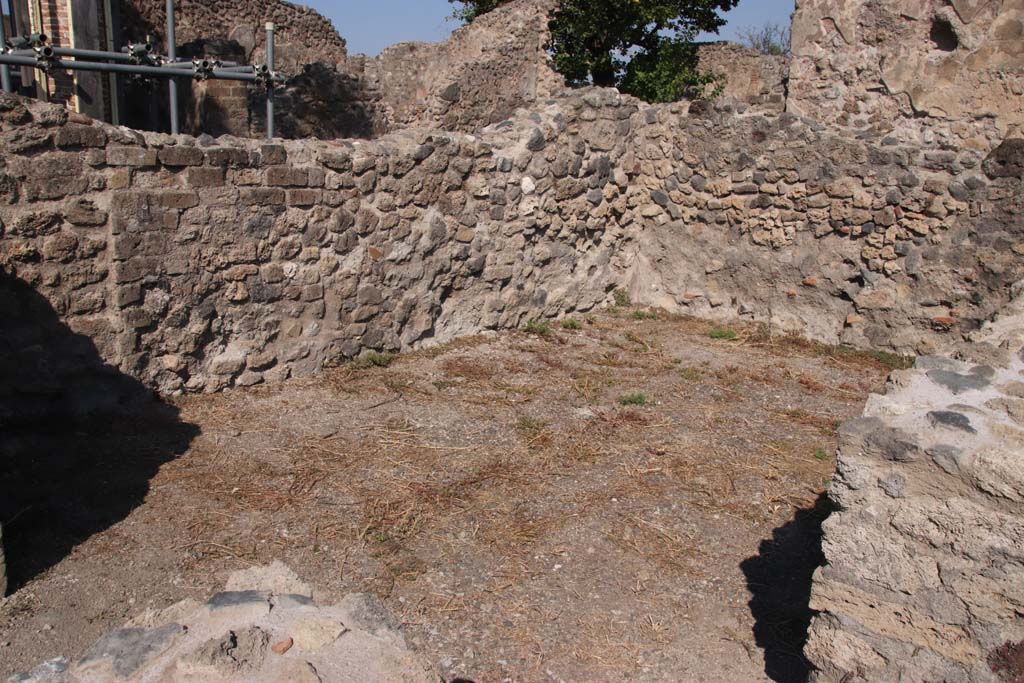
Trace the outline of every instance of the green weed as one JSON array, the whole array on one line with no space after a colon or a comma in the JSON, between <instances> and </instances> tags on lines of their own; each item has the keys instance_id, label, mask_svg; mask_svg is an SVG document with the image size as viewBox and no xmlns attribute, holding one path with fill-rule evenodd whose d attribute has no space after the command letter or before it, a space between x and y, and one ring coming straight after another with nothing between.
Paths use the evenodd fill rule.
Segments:
<instances>
[{"instance_id":1,"label":"green weed","mask_svg":"<svg viewBox=\"0 0 1024 683\"><path fill-rule=\"evenodd\" d=\"M699 381L702 378L703 374L698 368L690 367L679 368L679 373L682 379L693 382Z\"/></svg>"},{"instance_id":2,"label":"green weed","mask_svg":"<svg viewBox=\"0 0 1024 683\"><path fill-rule=\"evenodd\" d=\"M708 336L712 339L719 340L735 340L739 336L737 332L728 328L714 328L708 332Z\"/></svg>"},{"instance_id":3,"label":"green weed","mask_svg":"<svg viewBox=\"0 0 1024 683\"><path fill-rule=\"evenodd\" d=\"M551 331L550 326L547 322L531 319L522 328L524 332L538 336L547 336Z\"/></svg>"},{"instance_id":4,"label":"green weed","mask_svg":"<svg viewBox=\"0 0 1024 683\"><path fill-rule=\"evenodd\" d=\"M620 397L619 403L624 406L645 406L649 401L649 399L645 393L641 392L634 392L628 393Z\"/></svg>"},{"instance_id":5,"label":"green weed","mask_svg":"<svg viewBox=\"0 0 1024 683\"><path fill-rule=\"evenodd\" d=\"M359 369L366 369L376 367L388 367L395 360L395 355L390 353L382 353L374 351L366 351L352 362L353 367Z\"/></svg>"}]
</instances>

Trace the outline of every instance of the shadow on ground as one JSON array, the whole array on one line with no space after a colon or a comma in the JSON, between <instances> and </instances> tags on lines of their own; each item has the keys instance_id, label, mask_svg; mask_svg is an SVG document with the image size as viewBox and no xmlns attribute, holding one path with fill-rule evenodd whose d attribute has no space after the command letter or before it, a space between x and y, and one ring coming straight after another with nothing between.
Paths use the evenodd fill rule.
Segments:
<instances>
[{"instance_id":1,"label":"shadow on ground","mask_svg":"<svg viewBox=\"0 0 1024 683\"><path fill-rule=\"evenodd\" d=\"M140 382L105 364L92 340L63 325L51 304L21 279L0 271L0 500L0 514L8 573L8 591L14 591L67 556L78 543L124 519L146 497L150 480L163 463L184 452L199 429L179 421L177 410L156 400Z\"/></svg>"},{"instance_id":2,"label":"shadow on ground","mask_svg":"<svg viewBox=\"0 0 1024 683\"><path fill-rule=\"evenodd\" d=\"M764 651L766 675L777 683L805 683L813 667L802 654L813 613L809 606L813 573L824 561L821 546L822 524L832 510L826 495L822 494L811 507L798 510L791 521L774 530L772 538L762 541L757 555L746 560L740 564L752 596L749 604L755 623L753 630L757 645Z\"/></svg>"}]
</instances>

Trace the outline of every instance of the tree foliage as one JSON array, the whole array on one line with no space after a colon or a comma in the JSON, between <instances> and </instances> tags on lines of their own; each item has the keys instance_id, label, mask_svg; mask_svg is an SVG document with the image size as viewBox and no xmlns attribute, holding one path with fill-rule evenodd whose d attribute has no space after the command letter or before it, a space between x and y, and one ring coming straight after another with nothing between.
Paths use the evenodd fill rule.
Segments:
<instances>
[{"instance_id":1,"label":"tree foliage","mask_svg":"<svg viewBox=\"0 0 1024 683\"><path fill-rule=\"evenodd\" d=\"M556 70L562 74L570 85L591 84L608 87L613 86L649 101L673 101L702 90L704 86L714 81L713 75L699 73L694 39L701 32L716 32L725 22L720 13L734 7L739 0L561 0L550 23L551 41L548 47ZM506 0L449 0L459 6L454 16L469 21L501 4Z\"/></svg>"},{"instance_id":2,"label":"tree foliage","mask_svg":"<svg viewBox=\"0 0 1024 683\"><path fill-rule=\"evenodd\" d=\"M453 10L453 17L466 23L472 22L475 18L492 10L510 0L471 0L467 1L457 0L449 0L450 4L460 5Z\"/></svg>"}]
</instances>

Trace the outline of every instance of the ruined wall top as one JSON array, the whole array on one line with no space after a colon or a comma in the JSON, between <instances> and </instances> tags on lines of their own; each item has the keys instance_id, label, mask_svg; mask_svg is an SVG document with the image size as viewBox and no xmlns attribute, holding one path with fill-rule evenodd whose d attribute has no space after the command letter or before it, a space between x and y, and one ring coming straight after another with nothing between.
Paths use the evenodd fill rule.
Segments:
<instances>
[{"instance_id":1,"label":"ruined wall top","mask_svg":"<svg viewBox=\"0 0 1024 683\"><path fill-rule=\"evenodd\" d=\"M699 45L698 53L700 70L722 75L722 97L741 104L770 111L781 111L785 108L786 84L789 73L789 58L785 55L767 55L743 45L727 41L719 41Z\"/></svg>"},{"instance_id":2,"label":"ruined wall top","mask_svg":"<svg viewBox=\"0 0 1024 683\"><path fill-rule=\"evenodd\" d=\"M263 60L265 39L264 24L273 21L277 28L276 63L279 69L294 70L304 64L320 61L333 62L343 61L347 57L346 42L337 32L329 20L310 8L282 0L219 0L216 4L198 0L176 0L176 33L179 43L212 38L228 38L242 45L250 59ZM162 41L166 24L166 4L164 0L121 0L121 19L126 38L139 41L150 35Z\"/></svg>"},{"instance_id":3,"label":"ruined wall top","mask_svg":"<svg viewBox=\"0 0 1024 683\"><path fill-rule=\"evenodd\" d=\"M450 130L476 129L505 119L516 109L550 97L563 89L563 78L551 69L545 47L548 40L548 18L556 3L552 0L514 0L474 20L472 24L455 30L448 40L439 43L405 42L386 48L380 56L366 63L366 76L379 89L390 127L422 123Z\"/></svg>"}]
</instances>

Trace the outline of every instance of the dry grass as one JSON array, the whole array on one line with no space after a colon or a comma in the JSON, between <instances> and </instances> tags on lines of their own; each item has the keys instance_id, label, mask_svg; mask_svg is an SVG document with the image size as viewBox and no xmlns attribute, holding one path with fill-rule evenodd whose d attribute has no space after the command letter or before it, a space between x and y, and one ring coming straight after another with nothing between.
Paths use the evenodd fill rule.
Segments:
<instances>
[{"instance_id":1,"label":"dry grass","mask_svg":"<svg viewBox=\"0 0 1024 683\"><path fill-rule=\"evenodd\" d=\"M474 338L392 359L386 364L350 365L286 385L178 401L183 417L203 429L186 456L165 466L154 480L145 511L149 547L166 548L173 569L201 581L233 568L283 559L331 595L366 589L384 596L438 659L468 646L448 639L460 623L477 635L477 657L463 674L479 680L504 680L499 650L521 681L536 680L556 661L578 681L636 676L640 653L676 642L700 627L700 609L666 596L699 592L708 580L745 602L746 588L737 567L779 523L820 494L833 465L813 457L817 449L834 450L836 422L859 412L866 387L879 387L887 370L884 360L761 335L760 329L735 325L736 339L712 340L708 323L662 314L640 320L624 309L615 315L590 317L580 330L551 325L543 336L518 332L496 338ZM645 405L620 405L620 397L633 393L646 396ZM611 603L622 616L608 619Z\"/></svg>"}]
</instances>

